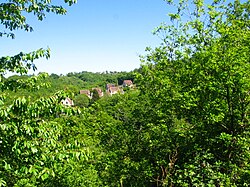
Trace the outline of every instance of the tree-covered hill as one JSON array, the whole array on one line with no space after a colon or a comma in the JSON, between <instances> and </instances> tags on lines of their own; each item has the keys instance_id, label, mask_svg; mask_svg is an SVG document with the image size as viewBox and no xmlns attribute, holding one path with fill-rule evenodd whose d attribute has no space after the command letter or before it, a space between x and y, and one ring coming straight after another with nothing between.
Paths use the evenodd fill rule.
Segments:
<instances>
[{"instance_id":1,"label":"tree-covered hill","mask_svg":"<svg viewBox=\"0 0 250 187\"><path fill-rule=\"evenodd\" d=\"M31 97L32 100L35 100L43 96L43 97L47 96L48 97L59 91L64 91L70 94L77 95L79 94L80 90L90 89L98 87L105 91L106 87L106 84L111 83L118 85L122 85L123 81L127 79L130 80L134 80L136 70L129 72L114 72L96 73L88 72L84 71L79 73L69 73L66 75L60 75L54 74L48 75L39 83L46 84L46 86L39 89L26 89L25 87L17 90L16 89L12 90L5 91L5 93L8 93L8 98L16 98L24 96L27 97ZM27 80L36 76L30 75L31 76L25 75L14 75L5 79L7 86L7 83L11 84L19 82L23 80ZM38 75L43 75L43 73L39 73Z\"/></svg>"}]
</instances>

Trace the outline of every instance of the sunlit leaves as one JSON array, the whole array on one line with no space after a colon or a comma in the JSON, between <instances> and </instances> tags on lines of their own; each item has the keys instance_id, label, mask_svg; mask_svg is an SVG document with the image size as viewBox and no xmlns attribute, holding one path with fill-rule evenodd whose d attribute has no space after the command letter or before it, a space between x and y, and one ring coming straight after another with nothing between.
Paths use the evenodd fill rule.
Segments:
<instances>
[{"instance_id":1,"label":"sunlit leaves","mask_svg":"<svg viewBox=\"0 0 250 187\"><path fill-rule=\"evenodd\" d=\"M50 49L45 49L47 50L41 49L38 50L30 53L24 53L22 52L17 55L10 57L12 56L1 57L0 60L0 71L1 75L5 74L7 72L14 72L22 74L26 74L30 69L36 70L36 67L34 63L33 63L35 59L40 59L38 58L44 57L48 59L50 56Z\"/></svg>"},{"instance_id":2,"label":"sunlit leaves","mask_svg":"<svg viewBox=\"0 0 250 187\"><path fill-rule=\"evenodd\" d=\"M168 142L174 142L169 146L177 146L179 156L176 165L176 176L171 178L173 183L169 182L168 176L161 183L170 186L175 183L181 185L212 185L239 186L244 184L249 170L249 151L244 148L249 146L249 142L244 140L249 139L249 102L250 78L249 73L250 69L249 60L249 39L250 35L249 28L249 1L241 3L237 1L228 3L224 1L215 1L208 5L203 1L189 1L184 0L175 5L176 13L170 13L171 25L163 24L155 29L154 33L161 37L163 42L161 46L149 51L143 59L143 64L139 78L140 82L141 94L146 95L154 108L150 113L155 120L148 119L151 132L165 124L169 138ZM191 129L187 132L176 130L180 127L184 128L184 124ZM155 146L164 142L156 141ZM164 143L165 148L168 143ZM169 175L173 176L174 172Z\"/></svg>"},{"instance_id":3,"label":"sunlit leaves","mask_svg":"<svg viewBox=\"0 0 250 187\"><path fill-rule=\"evenodd\" d=\"M29 97L14 98L6 97L7 93L1 92L0 99L0 151L1 155L0 162L0 186L27 186L46 185L47 180L51 186L51 181L55 181L63 175L62 172L66 173L66 168L69 168L69 162L74 164L76 160L83 162L88 161L92 154L85 144L80 141L68 141L69 134L65 135L63 131L67 120L61 121L62 117L66 119L72 115L79 115L79 110L72 108L63 106L60 101L66 97L65 93L59 92L50 97L44 97L35 101ZM13 91L17 92L22 89L31 90L36 90L49 85L44 81L47 76L47 73L41 73L37 76L33 76L22 79L12 78L7 79L3 76L9 72L17 73L22 75L27 74L29 70L37 70L34 61L42 57L46 58L50 58L50 49L40 49L33 52L27 53L22 52L14 56L0 57L0 87L1 91ZM60 5L52 5L50 0L32 1L17 1L12 0L0 4L0 23L5 27L5 31L0 32L0 37L5 36L14 38L14 31L20 29L27 31L33 31L33 28L27 22L25 15L32 13L36 16L38 20L43 20L48 12L52 12L59 14L65 14L66 10ZM67 0L65 3L71 5L77 1ZM12 104L6 104L6 99L13 100L7 102ZM58 186L56 181L54 186ZM73 174L67 171L67 174Z\"/></svg>"},{"instance_id":4,"label":"sunlit leaves","mask_svg":"<svg viewBox=\"0 0 250 187\"><path fill-rule=\"evenodd\" d=\"M64 96L63 94L59 93L52 97L47 99L43 98L35 102L31 103L28 99L22 98L15 100L12 105L6 107L1 109L0 122L0 127L1 141L0 146L3 154L0 162L4 159L6 160L5 169L13 173L16 173L17 177L12 179L12 182L17 182L21 180L22 176L34 176L38 181L40 177L43 182L49 177L53 177L55 175L54 170L56 169L53 164L64 162L73 158L79 159L79 155L83 155L84 160L89 158L89 152L84 149L80 151L79 149L83 146L76 141L72 146L71 142L66 145L59 141L63 129L63 125L56 122L57 118L68 115L76 115L80 113L72 108L66 108L60 104L61 100ZM8 179L8 175L5 174L4 178ZM77 155L75 153L77 149ZM48 170L45 170L47 166Z\"/></svg>"},{"instance_id":5,"label":"sunlit leaves","mask_svg":"<svg viewBox=\"0 0 250 187\"><path fill-rule=\"evenodd\" d=\"M23 0L19 1L11 0L9 1L4 3L0 3L0 21L3 26L7 29L11 31L19 29L25 30L25 31L29 32L33 31L33 28L26 21L25 13L32 13L36 16L38 20L42 21L46 16L46 13L52 12L56 14L66 14L66 9L59 5L53 5L52 6L51 1L44 0L36 1L29 1ZM74 0L65 0L65 3L69 4L70 6L78 1ZM10 36L14 36L13 32Z\"/></svg>"}]
</instances>

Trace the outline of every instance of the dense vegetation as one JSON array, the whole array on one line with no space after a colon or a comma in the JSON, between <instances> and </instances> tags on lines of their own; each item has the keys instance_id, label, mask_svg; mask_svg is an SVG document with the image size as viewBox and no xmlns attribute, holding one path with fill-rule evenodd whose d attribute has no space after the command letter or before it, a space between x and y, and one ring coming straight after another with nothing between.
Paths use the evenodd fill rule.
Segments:
<instances>
[{"instance_id":1,"label":"dense vegetation","mask_svg":"<svg viewBox=\"0 0 250 187\"><path fill-rule=\"evenodd\" d=\"M70 73L66 76L42 73L37 76L16 76L5 78L4 74L8 71L24 74L31 68L36 68L32 61L41 56L49 57L49 50L40 50L27 54L21 53L13 57L0 57L1 80L0 115L0 186L135 186L250 186L250 131L249 127L250 79L250 20L250 1L241 2L237 0L229 3L215 0L209 6L198 0L192 1L185 0L175 4L171 1L166 2L175 7L176 13L169 14L172 25L163 24L155 29L155 34L162 37L162 44L154 49L147 48L148 54L142 58L141 70L128 73L124 72L91 73L87 72ZM18 28L31 31L20 11L33 12L41 20L44 16L44 11L64 14L65 10L61 7L51 6L50 1L40 1L40 5L32 1L10 1L11 3L0 3L0 22L11 31ZM89 89L93 87L101 87L104 91L106 82L120 84L125 79L134 79L138 88L111 97L105 96L86 105L86 98L82 98L78 95L79 89ZM69 96L78 99L78 107L66 107L59 103L62 99ZM3 33L0 35L13 36L13 33ZM64 1L71 5L75 1Z\"/></svg>"},{"instance_id":2,"label":"dense vegetation","mask_svg":"<svg viewBox=\"0 0 250 187\"><path fill-rule=\"evenodd\" d=\"M16 98L24 96L27 97L31 97L32 100L36 100L43 96L51 96L52 94L62 90L66 92L73 97L79 95L79 90L90 90L93 88L101 88L105 92L106 88L106 84L111 83L117 85L122 85L123 81L127 79L134 81L135 74L139 70L135 70L130 72L109 72L99 73L85 72L87 71L76 73L69 73L66 75L61 75L53 74L49 75L45 73L39 73L38 76L43 76L43 78L40 82L41 86L37 89L30 90L25 87L17 90L16 87L4 92L8 94L8 99L6 98L7 101L11 101L10 98L16 97ZM32 75L23 75L21 76L15 75L9 77L5 79L5 83L12 84L16 84L21 81L25 81L36 77Z\"/></svg>"}]
</instances>

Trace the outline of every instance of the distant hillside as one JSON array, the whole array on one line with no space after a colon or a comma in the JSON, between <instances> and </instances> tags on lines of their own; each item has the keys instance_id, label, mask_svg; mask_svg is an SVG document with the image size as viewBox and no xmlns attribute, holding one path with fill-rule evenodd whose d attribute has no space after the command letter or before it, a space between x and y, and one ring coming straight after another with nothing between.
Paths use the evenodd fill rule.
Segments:
<instances>
[{"instance_id":1,"label":"distant hillside","mask_svg":"<svg viewBox=\"0 0 250 187\"><path fill-rule=\"evenodd\" d=\"M58 91L63 90L69 93L73 93L75 95L79 94L79 91L83 89L90 89L94 87L98 87L104 90L107 83L113 83L119 85L123 84L123 80L128 79L134 81L134 74L137 70L129 72L111 72L107 71L102 73L96 73L84 71L80 72L72 72L65 75L58 75L53 73L45 78L42 83L49 85L46 87L42 87L38 90L31 90L23 89L16 91L7 91L7 98L15 98L23 96L30 96L32 100L38 99L40 97L44 97L49 96ZM5 80L13 83L19 81L17 80L22 80L27 79L33 77L31 76L23 75L25 76L12 75Z\"/></svg>"}]
</instances>

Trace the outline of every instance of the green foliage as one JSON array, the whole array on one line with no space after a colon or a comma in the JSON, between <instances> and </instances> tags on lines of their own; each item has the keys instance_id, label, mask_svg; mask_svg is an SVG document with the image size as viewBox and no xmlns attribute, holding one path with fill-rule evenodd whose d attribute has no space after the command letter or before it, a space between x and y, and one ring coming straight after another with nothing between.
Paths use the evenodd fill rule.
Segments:
<instances>
[{"instance_id":1,"label":"green foliage","mask_svg":"<svg viewBox=\"0 0 250 187\"><path fill-rule=\"evenodd\" d=\"M99 100L100 96L99 98L99 94L97 90L96 89L92 90L91 94L92 92L92 96L91 103L97 102L95 101Z\"/></svg>"},{"instance_id":2,"label":"green foliage","mask_svg":"<svg viewBox=\"0 0 250 187\"><path fill-rule=\"evenodd\" d=\"M84 83L83 87L89 89L93 88L94 87L98 87L105 88L105 84L110 83L121 85L122 85L123 81L127 79L134 80L134 73L133 71L129 72L108 72L108 71L101 73L95 73L83 71L84 72L74 73L68 73L67 76L70 77L76 77L82 80Z\"/></svg>"},{"instance_id":3,"label":"green foliage","mask_svg":"<svg viewBox=\"0 0 250 187\"><path fill-rule=\"evenodd\" d=\"M1 127L0 131L1 137L1 166L4 170L1 174L0 178L7 182L7 186L19 185L19 183L23 183L26 178L31 178L26 182L31 183L40 183L49 177L53 177L55 175L54 170L55 164L62 162L66 159L66 157L70 158L70 152L74 150L69 147L64 146L58 142L63 126L58 124L51 118L55 119L64 113L69 115L76 114L77 111L70 109L66 109L57 102L64 97L59 94L47 99L41 99L33 103L31 103L23 97L14 101L12 105L1 109ZM65 154L63 149L69 151ZM66 156L61 157L62 153Z\"/></svg>"},{"instance_id":4,"label":"green foliage","mask_svg":"<svg viewBox=\"0 0 250 187\"><path fill-rule=\"evenodd\" d=\"M90 102L89 98L85 95L84 94L81 94L77 95L74 99L74 105L82 108L84 107L88 107Z\"/></svg>"},{"instance_id":5,"label":"green foliage","mask_svg":"<svg viewBox=\"0 0 250 187\"><path fill-rule=\"evenodd\" d=\"M70 116L79 116L79 110L65 107L60 103L67 95L61 92L55 93L54 91L45 97L38 96L31 99L29 92L36 90L41 90L48 86L48 78L47 74L41 73L37 76L28 76L4 78L4 74L9 71L20 74L26 74L30 69L37 70L33 61L41 57L49 58L49 50L40 49L30 53L22 53L12 57L0 57L0 86L1 90L0 99L0 155L0 186L91 186L95 186L101 184L94 168L91 164L94 160L93 151L90 147L93 142L86 138L86 134L79 134L79 129L85 128L80 122L76 124L75 120L70 118ZM27 13L33 13L39 20L43 20L46 12L53 12L57 14L65 14L66 10L60 6L53 5L50 1L11 1L0 4L0 17L1 23L9 32L0 32L1 36L5 35L14 38L12 31L19 29L23 29L27 31L33 31L32 27L26 23L26 19L24 15ZM71 6L75 1L64 0ZM15 94L23 97L16 98L8 95ZM79 171L86 174L83 176L78 174ZM69 133L68 125L71 127L70 131L72 134Z\"/></svg>"},{"instance_id":6,"label":"green foliage","mask_svg":"<svg viewBox=\"0 0 250 187\"><path fill-rule=\"evenodd\" d=\"M148 101L155 109L149 111L153 117L148 118L148 122L153 124L149 126L151 136L156 129L156 134L154 147L164 146L161 152L169 156L169 161L160 156L154 158L155 162L162 163L163 170L158 175L161 185L169 186L178 185L188 186L192 185L197 186L243 186L249 183L246 177L249 172L249 150L244 148L249 146L249 100L250 80L249 73L250 69L249 62L249 45L248 41L250 36L249 27L249 2L241 3L237 1L227 4L220 1L214 2L210 5L206 5L201 1L193 1L191 6L189 1L181 1L177 6L177 14L170 14L173 25L162 25L155 30L155 34L164 34L162 45L153 50L149 49L149 54L142 60L145 62L139 75L141 92L148 97ZM176 152L175 162L172 161L174 152ZM159 133L168 133L160 138ZM186 15L191 16L188 21ZM190 6L194 11L190 12Z\"/></svg>"},{"instance_id":7,"label":"green foliage","mask_svg":"<svg viewBox=\"0 0 250 187\"><path fill-rule=\"evenodd\" d=\"M22 0L18 1L12 0L7 1L9 2L1 3L0 6L0 16L1 24L7 29L11 31L15 30L20 29L24 30L28 32L33 31L33 28L26 21L26 17L22 14L27 13L32 13L36 16L38 20L42 21L45 17L47 11L47 13L52 12L58 14L66 14L66 10L61 6L51 4L51 1L32 1ZM8 32L1 32L1 36L5 35L14 38L14 33ZM77 1L75 0L65 0L64 2L69 4L70 5L71 5Z\"/></svg>"}]
</instances>

